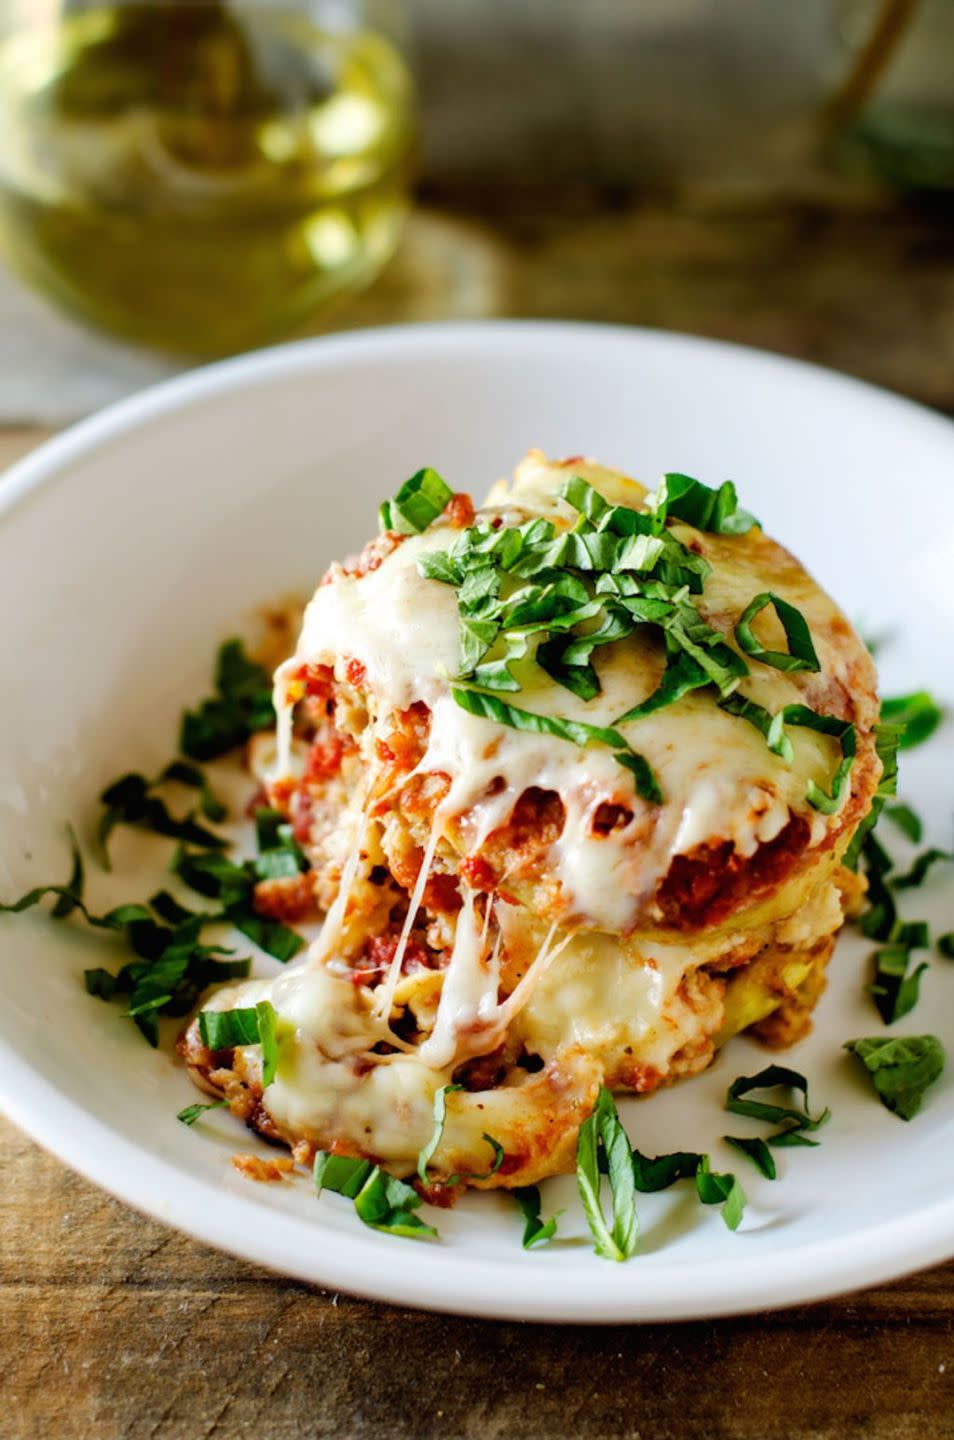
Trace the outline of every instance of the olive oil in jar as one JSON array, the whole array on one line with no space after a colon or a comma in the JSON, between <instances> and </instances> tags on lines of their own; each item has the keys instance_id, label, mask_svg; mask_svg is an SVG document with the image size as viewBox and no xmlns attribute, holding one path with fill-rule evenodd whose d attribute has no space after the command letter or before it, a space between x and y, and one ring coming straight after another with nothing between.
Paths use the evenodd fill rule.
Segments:
<instances>
[{"instance_id":1,"label":"olive oil in jar","mask_svg":"<svg viewBox=\"0 0 954 1440\"><path fill-rule=\"evenodd\" d=\"M23 278L79 317L142 344L198 355L221 354L268 342L305 323L331 298L367 283L391 254L407 207L413 95L407 70L396 48L379 32L318 28L322 5L226 4L213 0L137 0L131 4L65 10L15 31L0 47L0 247Z\"/></svg>"}]
</instances>

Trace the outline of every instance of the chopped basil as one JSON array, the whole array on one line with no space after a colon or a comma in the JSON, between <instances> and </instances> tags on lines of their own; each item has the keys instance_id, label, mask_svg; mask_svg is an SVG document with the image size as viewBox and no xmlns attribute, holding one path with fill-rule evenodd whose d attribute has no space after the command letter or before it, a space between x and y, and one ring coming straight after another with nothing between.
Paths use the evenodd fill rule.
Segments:
<instances>
[{"instance_id":1,"label":"chopped basil","mask_svg":"<svg viewBox=\"0 0 954 1440\"><path fill-rule=\"evenodd\" d=\"M254 908L254 890L259 876L258 861L235 862L217 853L196 854L180 848L173 860L172 869L193 889L204 896L219 900L222 908L214 918L232 924L261 948L283 963L294 957L305 945L304 938L282 922L265 918L257 914ZM293 854L300 855L296 846Z\"/></svg>"},{"instance_id":2,"label":"chopped basil","mask_svg":"<svg viewBox=\"0 0 954 1440\"><path fill-rule=\"evenodd\" d=\"M434 1129L431 1136L419 1153L417 1163L417 1173L422 1183L427 1184L427 1166L439 1146L443 1133L446 1116L446 1098L449 1093L464 1090L461 1084L449 1084L441 1087L435 1092L433 1104Z\"/></svg>"},{"instance_id":3,"label":"chopped basil","mask_svg":"<svg viewBox=\"0 0 954 1440\"><path fill-rule=\"evenodd\" d=\"M878 1095L884 1105L905 1120L909 1120L919 1112L925 1091L939 1078L944 1066L944 1051L940 1041L933 1035L914 1037L875 1037L855 1039L846 1043L844 1048L856 1057L865 1068Z\"/></svg>"},{"instance_id":4,"label":"chopped basil","mask_svg":"<svg viewBox=\"0 0 954 1440\"><path fill-rule=\"evenodd\" d=\"M683 1179L693 1180L701 1203L708 1204L723 1203L722 1216L729 1229L736 1229L741 1219L746 1201L742 1188L733 1174L712 1174L708 1155L694 1152L675 1152L650 1158L634 1150L632 1155L635 1187L641 1194L660 1191Z\"/></svg>"},{"instance_id":5,"label":"chopped basil","mask_svg":"<svg viewBox=\"0 0 954 1440\"><path fill-rule=\"evenodd\" d=\"M194 1103L187 1106L178 1113L176 1119L189 1126L193 1126L200 1116L206 1112L227 1106L228 1100L220 1099L211 1102L203 1103Z\"/></svg>"},{"instance_id":6,"label":"chopped basil","mask_svg":"<svg viewBox=\"0 0 954 1440\"><path fill-rule=\"evenodd\" d=\"M939 937L937 943L937 947L940 952L945 958L954 959L954 931L943 934Z\"/></svg>"},{"instance_id":7,"label":"chopped basil","mask_svg":"<svg viewBox=\"0 0 954 1440\"><path fill-rule=\"evenodd\" d=\"M943 712L929 692L921 690L907 695L882 699L881 707L881 719L901 728L899 744L901 749L913 748L925 742L935 732L943 717Z\"/></svg>"},{"instance_id":8,"label":"chopped basil","mask_svg":"<svg viewBox=\"0 0 954 1440\"><path fill-rule=\"evenodd\" d=\"M793 756L791 743L785 732L786 725L814 730L838 740L842 757L832 778L830 791L825 791L814 779L809 779L806 790L806 798L812 807L827 815L837 812L856 757L857 738L854 725L837 717L818 713L801 704L789 704L773 715L754 702L737 693L719 700L720 707L754 725L765 736L769 749L791 764Z\"/></svg>"},{"instance_id":9,"label":"chopped basil","mask_svg":"<svg viewBox=\"0 0 954 1440\"><path fill-rule=\"evenodd\" d=\"M405 534L418 534L424 532L443 511L453 495L453 491L433 468L425 467L406 480L392 500L384 502L380 508L379 519L382 531L393 531Z\"/></svg>"},{"instance_id":10,"label":"chopped basil","mask_svg":"<svg viewBox=\"0 0 954 1440\"><path fill-rule=\"evenodd\" d=\"M708 1156L702 1155L695 1177L698 1196L702 1204L722 1204L721 1214L725 1224L731 1230L736 1230L742 1218L746 1203L744 1190L734 1174L728 1173L717 1174L710 1171Z\"/></svg>"},{"instance_id":11,"label":"chopped basil","mask_svg":"<svg viewBox=\"0 0 954 1440\"><path fill-rule=\"evenodd\" d=\"M651 803L662 803L662 794L654 773L646 760L629 748L624 736L617 730L530 712L511 705L492 695L455 684L451 691L455 702L470 713L519 730L552 735L582 747L594 741L613 747L616 760L634 775L637 793Z\"/></svg>"},{"instance_id":12,"label":"chopped basil","mask_svg":"<svg viewBox=\"0 0 954 1440\"><path fill-rule=\"evenodd\" d=\"M315 1156L313 1173L315 1188L318 1195L325 1189L342 1195L353 1200L375 1167L370 1160L338 1155L320 1150Z\"/></svg>"},{"instance_id":13,"label":"chopped basil","mask_svg":"<svg viewBox=\"0 0 954 1440\"><path fill-rule=\"evenodd\" d=\"M515 1187L511 1192L523 1216L525 1222L522 1243L524 1249L529 1249L547 1242L556 1234L558 1214L543 1222L540 1217L541 1199L538 1187L534 1186Z\"/></svg>"},{"instance_id":14,"label":"chopped basil","mask_svg":"<svg viewBox=\"0 0 954 1440\"><path fill-rule=\"evenodd\" d=\"M53 918L65 919L77 910L92 928L122 933L137 959L125 964L115 975L99 966L83 972L87 994L106 1001L128 996L126 1012L154 1047L158 1042L158 1015L183 1016L193 1008L203 990L215 982L247 975L250 967L248 959L230 960L228 951L199 943L201 928L211 917L190 913L162 891L149 906L138 904L119 905L100 917L91 912L83 900L84 866L75 839L71 834L72 858L71 874L68 884L38 887L11 904L0 906L0 911L17 913L32 907L49 894L58 897L50 913Z\"/></svg>"},{"instance_id":15,"label":"chopped basil","mask_svg":"<svg viewBox=\"0 0 954 1440\"><path fill-rule=\"evenodd\" d=\"M437 1230L424 1222L414 1213L422 1204L421 1198L409 1185L375 1166L354 1198L355 1211L363 1222L370 1227L388 1233L415 1239L437 1238Z\"/></svg>"},{"instance_id":16,"label":"chopped basil","mask_svg":"<svg viewBox=\"0 0 954 1440\"><path fill-rule=\"evenodd\" d=\"M203 1044L212 1052L260 1043L262 1050L262 1089L266 1088L274 1081L279 1057L278 1016L270 1002L264 999L254 1006L221 1011L202 1010L198 1018L199 1033Z\"/></svg>"},{"instance_id":17,"label":"chopped basil","mask_svg":"<svg viewBox=\"0 0 954 1440\"><path fill-rule=\"evenodd\" d=\"M164 802L152 792L155 787L173 779L203 792L199 807L210 818L223 819L224 809L211 790L200 771L184 762L173 762L153 782L134 772L126 773L103 791L99 797L104 809L97 830L104 866L109 869L108 841L113 829L120 823L141 827L160 835L202 847L214 849L225 848L226 840L197 822L192 811L180 819L172 816Z\"/></svg>"},{"instance_id":18,"label":"chopped basil","mask_svg":"<svg viewBox=\"0 0 954 1440\"><path fill-rule=\"evenodd\" d=\"M335 1155L319 1150L314 1161L314 1180L317 1195L327 1189L353 1200L356 1212L363 1223L374 1229L414 1239L437 1238L437 1231L413 1213L423 1204L421 1198L410 1186L390 1175L368 1160Z\"/></svg>"},{"instance_id":19,"label":"chopped basil","mask_svg":"<svg viewBox=\"0 0 954 1440\"><path fill-rule=\"evenodd\" d=\"M264 668L248 657L240 640L232 638L223 644L218 653L215 677L216 695L202 702L197 710L185 712L181 721L180 748L187 757L204 762L216 758L248 740L251 735L275 725L271 679Z\"/></svg>"},{"instance_id":20,"label":"chopped basil","mask_svg":"<svg viewBox=\"0 0 954 1440\"><path fill-rule=\"evenodd\" d=\"M797 608L771 592L762 592L749 603L735 628L735 636L740 648L755 659L778 670L787 672L806 671L819 672L820 666L807 622ZM768 606L773 607L784 631L789 648L789 652L779 652L766 649L752 630L752 622L759 613Z\"/></svg>"},{"instance_id":21,"label":"chopped basil","mask_svg":"<svg viewBox=\"0 0 954 1440\"><path fill-rule=\"evenodd\" d=\"M892 1024L912 1010L918 1001L920 977L929 966L924 961L909 973L910 949L904 944L894 944L881 949L875 953L875 980L867 987L885 1024Z\"/></svg>"},{"instance_id":22,"label":"chopped basil","mask_svg":"<svg viewBox=\"0 0 954 1440\"><path fill-rule=\"evenodd\" d=\"M222 1011L204 1010L199 1013L198 1026L202 1043L212 1052L259 1043L259 1018L255 1006Z\"/></svg>"},{"instance_id":23,"label":"chopped basil","mask_svg":"<svg viewBox=\"0 0 954 1440\"><path fill-rule=\"evenodd\" d=\"M843 858L843 863L847 868L855 870L867 839L876 825L888 798L896 794L898 769L897 756L900 739L904 729L900 726L880 723L875 727L874 736L877 755L882 765L882 774L868 813L858 826Z\"/></svg>"},{"instance_id":24,"label":"chopped basil","mask_svg":"<svg viewBox=\"0 0 954 1440\"><path fill-rule=\"evenodd\" d=\"M693 1179L703 1157L695 1152L676 1152L651 1158L633 1150L634 1180L637 1191L644 1193L653 1193L667 1188L680 1179Z\"/></svg>"},{"instance_id":25,"label":"chopped basil","mask_svg":"<svg viewBox=\"0 0 954 1440\"><path fill-rule=\"evenodd\" d=\"M921 841L923 829L921 820L907 804L898 804L885 806L884 814L912 843L917 844Z\"/></svg>"},{"instance_id":26,"label":"chopped basil","mask_svg":"<svg viewBox=\"0 0 954 1440\"><path fill-rule=\"evenodd\" d=\"M954 862L954 852L946 851L933 846L917 856L909 871L901 875L894 876L891 883L895 889L919 887L924 881L930 869L939 862Z\"/></svg>"},{"instance_id":27,"label":"chopped basil","mask_svg":"<svg viewBox=\"0 0 954 1440\"><path fill-rule=\"evenodd\" d=\"M739 1077L729 1086L724 1108L732 1113L780 1125L782 1130L768 1137L768 1143L775 1143L792 1131L815 1131L829 1121L831 1112L827 1107L816 1116L812 1116L808 1107L808 1083L806 1077L793 1069L772 1064L754 1075ZM801 1109L760 1100L751 1100L744 1098L754 1091L769 1090L780 1087L794 1089L802 1094L803 1104Z\"/></svg>"},{"instance_id":28,"label":"chopped basil","mask_svg":"<svg viewBox=\"0 0 954 1440\"><path fill-rule=\"evenodd\" d=\"M609 1090L602 1086L594 1110L580 1127L577 1149L577 1184L597 1255L616 1261L627 1260L635 1252L638 1234L638 1222L635 1204L635 1183L631 1149ZM605 1160L612 1198L612 1226L607 1223L600 1200L601 1179L599 1162L601 1155Z\"/></svg>"},{"instance_id":29,"label":"chopped basil","mask_svg":"<svg viewBox=\"0 0 954 1440\"><path fill-rule=\"evenodd\" d=\"M725 1135L723 1140L746 1155L765 1178L774 1181L777 1177L777 1169L775 1160L765 1140L759 1137L739 1137Z\"/></svg>"},{"instance_id":30,"label":"chopped basil","mask_svg":"<svg viewBox=\"0 0 954 1440\"><path fill-rule=\"evenodd\" d=\"M689 476L676 472L666 474L663 481L647 502L659 520L670 518L678 519L700 530L719 534L738 535L746 533L759 523L752 515L739 507L735 487L731 481L726 481L716 491Z\"/></svg>"},{"instance_id":31,"label":"chopped basil","mask_svg":"<svg viewBox=\"0 0 954 1440\"><path fill-rule=\"evenodd\" d=\"M615 722L617 726L638 719L676 702L686 694L710 683L710 677L694 658L684 651L667 656L666 667L656 689L649 697L620 716Z\"/></svg>"}]
</instances>

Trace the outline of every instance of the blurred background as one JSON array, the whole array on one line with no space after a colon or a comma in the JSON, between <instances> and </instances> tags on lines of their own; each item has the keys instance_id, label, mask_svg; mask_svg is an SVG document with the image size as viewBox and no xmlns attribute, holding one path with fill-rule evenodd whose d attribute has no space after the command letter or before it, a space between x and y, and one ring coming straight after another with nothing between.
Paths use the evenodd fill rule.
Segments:
<instances>
[{"instance_id":1,"label":"blurred background","mask_svg":"<svg viewBox=\"0 0 954 1440\"><path fill-rule=\"evenodd\" d=\"M954 0L291 0L0 0L0 428L56 427L169 372L291 336L382 323L491 316L547 316L652 325L739 340L830 364L954 412Z\"/></svg>"}]
</instances>

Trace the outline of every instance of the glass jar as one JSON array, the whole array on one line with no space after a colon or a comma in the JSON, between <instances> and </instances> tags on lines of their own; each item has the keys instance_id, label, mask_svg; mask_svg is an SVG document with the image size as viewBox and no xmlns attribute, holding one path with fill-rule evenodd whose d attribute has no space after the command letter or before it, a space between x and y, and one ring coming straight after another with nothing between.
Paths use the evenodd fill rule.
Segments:
<instances>
[{"instance_id":1,"label":"glass jar","mask_svg":"<svg viewBox=\"0 0 954 1440\"><path fill-rule=\"evenodd\" d=\"M393 251L409 203L409 158L414 134L412 84L394 30L399 19L385 0L10 0L0 0L0 248L22 278L78 317L133 341L179 353L212 356L267 343L310 321L331 299L368 284Z\"/></svg>"}]
</instances>

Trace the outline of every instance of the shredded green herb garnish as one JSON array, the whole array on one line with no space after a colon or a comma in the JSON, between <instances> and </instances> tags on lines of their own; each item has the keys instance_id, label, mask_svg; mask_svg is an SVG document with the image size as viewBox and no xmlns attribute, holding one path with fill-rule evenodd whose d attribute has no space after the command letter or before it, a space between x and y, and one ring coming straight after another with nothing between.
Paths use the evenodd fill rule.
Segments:
<instances>
[{"instance_id":1,"label":"shredded green herb garnish","mask_svg":"<svg viewBox=\"0 0 954 1440\"><path fill-rule=\"evenodd\" d=\"M71 875L66 884L34 888L12 904L0 905L0 912L19 913L37 904L48 895L57 897L50 916L61 921L78 911L92 928L120 933L137 958L124 965L116 975L100 966L83 972L86 990L90 995L107 1001L128 997L127 1013L153 1047L158 1044L158 1015L181 1017L193 1008L203 990L214 982L247 976L251 961L231 958L231 952L220 947L204 945L200 940L201 929L210 917L194 914L178 906L175 914L169 904L172 898L161 892L148 904L121 904L100 917L90 911L84 900L85 869L75 838L71 835Z\"/></svg>"},{"instance_id":2,"label":"shredded green herb garnish","mask_svg":"<svg viewBox=\"0 0 954 1440\"><path fill-rule=\"evenodd\" d=\"M760 524L753 516L738 506L735 487L731 481L724 482L716 491L689 476L677 472L666 474L655 494L649 497L647 503L659 519L672 518L681 520L703 531L734 535L743 534Z\"/></svg>"},{"instance_id":3,"label":"shredded green herb garnish","mask_svg":"<svg viewBox=\"0 0 954 1440\"><path fill-rule=\"evenodd\" d=\"M744 1191L732 1173L716 1174L712 1173L708 1154L693 1152L675 1152L650 1158L635 1149L632 1154L635 1187L641 1193L654 1193L668 1188L679 1180L693 1180L700 1203L709 1204L722 1203L722 1218L729 1229L736 1229L742 1217L746 1201Z\"/></svg>"},{"instance_id":4,"label":"shredded green herb garnish","mask_svg":"<svg viewBox=\"0 0 954 1440\"><path fill-rule=\"evenodd\" d=\"M181 721L180 748L184 755L202 762L214 759L248 740L252 734L275 725L271 679L264 668L248 657L240 640L232 639L223 644L218 653L215 676L216 695L202 702L197 710L185 712Z\"/></svg>"},{"instance_id":5,"label":"shredded green herb garnish","mask_svg":"<svg viewBox=\"0 0 954 1440\"><path fill-rule=\"evenodd\" d=\"M453 495L453 491L436 471L428 466L418 471L403 484L393 499L382 504L379 511L380 530L409 534L422 533L438 518Z\"/></svg>"},{"instance_id":6,"label":"shredded green herb garnish","mask_svg":"<svg viewBox=\"0 0 954 1440\"><path fill-rule=\"evenodd\" d=\"M782 1128L765 1138L769 1144L791 1143L790 1138L794 1132L816 1131L830 1120L830 1110L826 1107L816 1116L811 1115L808 1104L808 1083L806 1077L793 1069L772 1064L754 1075L738 1077L729 1087L725 1103L726 1111L764 1121ZM802 1094L802 1108L746 1098L754 1091L772 1090L777 1088L792 1089Z\"/></svg>"},{"instance_id":7,"label":"shredded green herb garnish","mask_svg":"<svg viewBox=\"0 0 954 1440\"><path fill-rule=\"evenodd\" d=\"M771 592L762 592L753 599L743 613L735 628L735 636L740 648L753 658L773 668L783 671L820 671L820 666L807 622L797 608ZM772 606L782 626L789 646L789 652L771 651L762 645L752 628L752 622L759 613L768 606Z\"/></svg>"},{"instance_id":8,"label":"shredded green herb garnish","mask_svg":"<svg viewBox=\"0 0 954 1440\"><path fill-rule=\"evenodd\" d=\"M612 1096L608 1089L601 1087L594 1110L580 1127L577 1149L577 1185L598 1256L616 1261L626 1260L635 1253L638 1235L638 1221L636 1212L634 1170L630 1145L618 1116ZM612 1224L608 1223L603 1212L600 1195L601 1184L600 1161L601 1155L605 1162L612 1198Z\"/></svg>"},{"instance_id":9,"label":"shredded green herb garnish","mask_svg":"<svg viewBox=\"0 0 954 1440\"><path fill-rule=\"evenodd\" d=\"M188 1126L192 1126L206 1112L227 1106L228 1102L224 1099L203 1103L199 1102L188 1105L177 1114L177 1119Z\"/></svg>"},{"instance_id":10,"label":"shredded green herb garnish","mask_svg":"<svg viewBox=\"0 0 954 1440\"><path fill-rule=\"evenodd\" d=\"M263 1090L271 1085L275 1077L279 1058L278 1017L270 1001L262 1000L254 1006L219 1011L213 1010L201 1010L198 1017L199 1034L203 1044L212 1052L257 1044L262 1047L262 1070L261 1081Z\"/></svg>"},{"instance_id":11,"label":"shredded green herb garnish","mask_svg":"<svg viewBox=\"0 0 954 1440\"><path fill-rule=\"evenodd\" d=\"M954 931L943 934L937 939L937 947L939 951L945 958L954 959Z\"/></svg>"},{"instance_id":12,"label":"shredded green herb garnish","mask_svg":"<svg viewBox=\"0 0 954 1440\"><path fill-rule=\"evenodd\" d=\"M356 1214L369 1227L388 1233L415 1239L438 1238L436 1229L422 1221L414 1212L421 1207L422 1199L411 1186L392 1176L370 1161L334 1155L319 1150L314 1163L314 1180L317 1195L327 1189L353 1200Z\"/></svg>"},{"instance_id":13,"label":"shredded green herb garnish","mask_svg":"<svg viewBox=\"0 0 954 1440\"><path fill-rule=\"evenodd\" d=\"M541 1199L538 1186L525 1186L512 1189L511 1193L521 1212L525 1221L522 1243L524 1249L530 1249L548 1242L556 1232L560 1211L545 1222L541 1220Z\"/></svg>"},{"instance_id":14,"label":"shredded green herb garnish","mask_svg":"<svg viewBox=\"0 0 954 1440\"><path fill-rule=\"evenodd\" d=\"M945 1056L941 1042L933 1035L914 1037L871 1037L848 1041L843 1048L855 1056L864 1067L882 1103L905 1120L910 1120L920 1109L925 1092L943 1072Z\"/></svg>"},{"instance_id":15,"label":"shredded green herb garnish","mask_svg":"<svg viewBox=\"0 0 954 1440\"><path fill-rule=\"evenodd\" d=\"M916 857L909 871L901 875L893 875L891 883L895 889L913 888L918 887L923 883L932 867L938 863L954 861L954 852L948 851L935 847L931 847Z\"/></svg>"},{"instance_id":16,"label":"shredded green herb garnish","mask_svg":"<svg viewBox=\"0 0 954 1440\"><path fill-rule=\"evenodd\" d=\"M885 805L884 816L904 834L912 843L917 844L921 842L923 831L922 822L915 812L907 804Z\"/></svg>"},{"instance_id":17,"label":"shredded green herb garnish","mask_svg":"<svg viewBox=\"0 0 954 1440\"><path fill-rule=\"evenodd\" d=\"M725 1135L724 1141L746 1155L765 1178L774 1181L777 1177L777 1169L775 1160L766 1141L759 1137L740 1137Z\"/></svg>"},{"instance_id":18,"label":"shredded green herb garnish","mask_svg":"<svg viewBox=\"0 0 954 1440\"><path fill-rule=\"evenodd\" d=\"M100 803L105 807L98 826L97 834L104 866L109 869L108 840L114 828L120 823L144 828L160 835L205 848L222 849L227 843L225 839L196 821L194 811L179 819L171 815L164 801L154 793L156 788L170 782L176 782L200 791L199 809L206 818L217 822L225 817L225 808L215 795L199 767L184 761L174 761L164 769L156 779L150 780L135 772L125 774L105 789L100 796Z\"/></svg>"},{"instance_id":19,"label":"shredded green herb garnish","mask_svg":"<svg viewBox=\"0 0 954 1440\"><path fill-rule=\"evenodd\" d=\"M695 1177L697 1191L700 1201L704 1204L722 1204L721 1214L725 1224L731 1231L737 1229L743 1215L746 1203L746 1198L743 1188L734 1174L728 1173L717 1174L711 1171L708 1156L702 1155Z\"/></svg>"},{"instance_id":20,"label":"shredded green herb garnish","mask_svg":"<svg viewBox=\"0 0 954 1440\"><path fill-rule=\"evenodd\" d=\"M942 709L930 693L922 690L907 695L884 698L881 704L881 720L901 728L900 749L915 748L931 737L943 718Z\"/></svg>"},{"instance_id":21,"label":"shredded green herb garnish","mask_svg":"<svg viewBox=\"0 0 954 1440\"><path fill-rule=\"evenodd\" d=\"M912 1010L919 999L919 985L921 976L928 966L924 961L909 973L910 947L902 944L893 944L877 951L874 956L875 980L867 987L885 1024L892 1024Z\"/></svg>"},{"instance_id":22,"label":"shredded green herb garnish","mask_svg":"<svg viewBox=\"0 0 954 1440\"><path fill-rule=\"evenodd\" d=\"M275 855L275 850L266 851L260 859L235 862L218 853L198 854L180 848L173 860L172 869L193 889L204 896L219 900L221 908L212 918L232 924L261 948L283 963L293 958L304 946L305 940L299 933L280 922L262 917L254 910L254 889L259 879L272 878L270 856ZM295 851L287 850L284 854L296 859ZM258 868L263 863L264 873Z\"/></svg>"}]
</instances>

